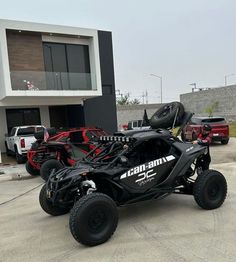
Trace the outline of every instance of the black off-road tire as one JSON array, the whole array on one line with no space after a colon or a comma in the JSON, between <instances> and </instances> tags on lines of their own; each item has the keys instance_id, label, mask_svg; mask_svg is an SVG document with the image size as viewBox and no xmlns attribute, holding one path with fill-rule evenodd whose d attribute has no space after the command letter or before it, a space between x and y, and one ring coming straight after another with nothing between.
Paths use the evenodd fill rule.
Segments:
<instances>
[{"instance_id":1,"label":"black off-road tire","mask_svg":"<svg viewBox=\"0 0 236 262\"><path fill-rule=\"evenodd\" d=\"M150 124L153 129L160 128L170 128L174 125L173 124L176 116L176 120L174 127L175 126L181 125L181 120L184 114L184 106L179 102L170 102L172 103L168 103L162 106L154 113L150 120ZM177 118L176 115L176 113L177 114Z\"/></svg>"},{"instance_id":2,"label":"black off-road tire","mask_svg":"<svg viewBox=\"0 0 236 262\"><path fill-rule=\"evenodd\" d=\"M29 161L27 161L25 165L26 170L30 175L35 176L39 176L40 172L40 171L36 169L31 165Z\"/></svg>"},{"instance_id":3,"label":"black off-road tire","mask_svg":"<svg viewBox=\"0 0 236 262\"><path fill-rule=\"evenodd\" d=\"M9 150L6 142L5 143L6 155L9 156L11 155L11 151Z\"/></svg>"},{"instance_id":4,"label":"black off-road tire","mask_svg":"<svg viewBox=\"0 0 236 262\"><path fill-rule=\"evenodd\" d=\"M108 196L104 194L100 193L92 193L83 197L76 202L70 213L69 225L71 233L75 239L83 245L92 246L98 245L103 243L107 241L113 234L116 229L118 222L118 212L117 207L114 201Z\"/></svg>"},{"instance_id":5,"label":"black off-road tire","mask_svg":"<svg viewBox=\"0 0 236 262\"><path fill-rule=\"evenodd\" d=\"M229 140L230 139L225 139L221 141L221 144L225 145L228 144Z\"/></svg>"},{"instance_id":6,"label":"black off-road tire","mask_svg":"<svg viewBox=\"0 0 236 262\"><path fill-rule=\"evenodd\" d=\"M16 146L14 147L15 149L15 154L16 160L18 164L22 164L26 162L26 157L22 155L19 154Z\"/></svg>"},{"instance_id":7,"label":"black off-road tire","mask_svg":"<svg viewBox=\"0 0 236 262\"><path fill-rule=\"evenodd\" d=\"M209 210L218 208L222 205L226 197L227 193L227 183L225 178L220 172L213 170L206 170L199 176L197 178L194 184L193 192L194 198L196 202L201 208Z\"/></svg>"},{"instance_id":8,"label":"black off-road tire","mask_svg":"<svg viewBox=\"0 0 236 262\"><path fill-rule=\"evenodd\" d=\"M41 176L43 180L47 181L52 171L53 170L57 171L63 168L65 166L62 163L55 159L50 159L46 161L42 164L42 165L40 169L40 176Z\"/></svg>"},{"instance_id":9,"label":"black off-road tire","mask_svg":"<svg viewBox=\"0 0 236 262\"><path fill-rule=\"evenodd\" d=\"M41 190L39 196L39 201L40 205L44 211L48 214L53 216L57 216L62 215L68 213L70 209L68 208L64 208L52 205L52 202L47 198L46 185L44 185Z\"/></svg>"}]
</instances>

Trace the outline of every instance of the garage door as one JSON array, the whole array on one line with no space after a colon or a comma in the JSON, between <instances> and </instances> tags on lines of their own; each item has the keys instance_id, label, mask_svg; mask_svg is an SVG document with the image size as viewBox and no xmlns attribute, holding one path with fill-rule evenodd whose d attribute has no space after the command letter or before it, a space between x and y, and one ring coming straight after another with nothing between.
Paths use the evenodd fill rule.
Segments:
<instances>
[{"instance_id":1,"label":"garage door","mask_svg":"<svg viewBox=\"0 0 236 262\"><path fill-rule=\"evenodd\" d=\"M18 109L6 109L6 114L7 122L8 134L12 128L12 127L16 126L33 125L39 125L41 124L40 113L39 108L22 108Z\"/></svg>"}]
</instances>

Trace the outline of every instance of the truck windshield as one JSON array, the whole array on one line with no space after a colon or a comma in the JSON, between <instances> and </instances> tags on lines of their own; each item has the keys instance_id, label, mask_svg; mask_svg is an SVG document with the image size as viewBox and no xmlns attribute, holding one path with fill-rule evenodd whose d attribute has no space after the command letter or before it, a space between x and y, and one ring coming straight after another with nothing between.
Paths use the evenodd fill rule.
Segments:
<instances>
[{"instance_id":1,"label":"truck windshield","mask_svg":"<svg viewBox=\"0 0 236 262\"><path fill-rule=\"evenodd\" d=\"M203 124L207 124L205 123L210 124L225 124L226 122L227 121L223 118L210 118L208 119L203 119L202 122Z\"/></svg>"},{"instance_id":2,"label":"truck windshield","mask_svg":"<svg viewBox=\"0 0 236 262\"><path fill-rule=\"evenodd\" d=\"M27 127L25 128L20 128L17 133L18 136L20 136L33 135L35 132L35 128L33 127Z\"/></svg>"}]
</instances>

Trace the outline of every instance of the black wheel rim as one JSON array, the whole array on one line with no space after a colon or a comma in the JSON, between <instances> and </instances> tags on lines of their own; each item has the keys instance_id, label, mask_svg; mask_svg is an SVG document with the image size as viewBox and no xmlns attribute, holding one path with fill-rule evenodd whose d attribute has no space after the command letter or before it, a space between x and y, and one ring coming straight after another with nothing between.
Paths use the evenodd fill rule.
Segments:
<instances>
[{"instance_id":1,"label":"black wheel rim","mask_svg":"<svg viewBox=\"0 0 236 262\"><path fill-rule=\"evenodd\" d=\"M108 214L106 209L102 207L95 207L90 213L88 219L88 228L90 232L97 233L102 231L106 228L108 221Z\"/></svg>"}]
</instances>

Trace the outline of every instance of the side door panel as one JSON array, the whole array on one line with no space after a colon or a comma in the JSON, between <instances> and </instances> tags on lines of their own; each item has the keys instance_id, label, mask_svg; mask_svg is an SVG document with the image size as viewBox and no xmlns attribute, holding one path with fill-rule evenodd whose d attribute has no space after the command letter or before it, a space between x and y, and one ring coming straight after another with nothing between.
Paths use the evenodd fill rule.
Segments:
<instances>
[{"instance_id":1,"label":"side door panel","mask_svg":"<svg viewBox=\"0 0 236 262\"><path fill-rule=\"evenodd\" d=\"M171 146L165 141L160 138L156 138L148 140L142 142L133 149L128 156L129 161L131 168L126 172L120 176L120 181L124 187L128 187L129 190L133 190L135 192L143 192L152 187L157 185L163 181L169 174L176 161L176 157L170 152Z\"/></svg>"},{"instance_id":2,"label":"side door panel","mask_svg":"<svg viewBox=\"0 0 236 262\"><path fill-rule=\"evenodd\" d=\"M162 182L169 174L176 161L176 157L172 155L168 155L168 156L156 159L145 163L134 167L130 169L126 172L120 176L120 181L123 186L129 188L129 190L139 191L142 192Z\"/></svg>"}]
</instances>

